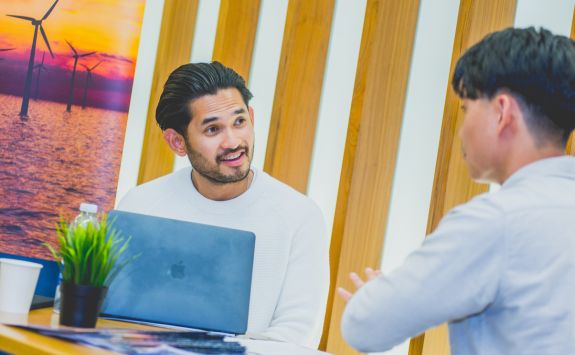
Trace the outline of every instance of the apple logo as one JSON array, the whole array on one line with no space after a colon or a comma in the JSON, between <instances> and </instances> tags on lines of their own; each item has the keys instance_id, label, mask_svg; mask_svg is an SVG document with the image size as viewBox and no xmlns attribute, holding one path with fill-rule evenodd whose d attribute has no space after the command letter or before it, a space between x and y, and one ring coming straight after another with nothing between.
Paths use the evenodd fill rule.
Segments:
<instances>
[{"instance_id":1,"label":"apple logo","mask_svg":"<svg viewBox=\"0 0 575 355\"><path fill-rule=\"evenodd\" d=\"M173 278L178 279L183 279L185 276L185 266L182 261L179 261L177 264L173 264L170 269L170 273Z\"/></svg>"}]
</instances>

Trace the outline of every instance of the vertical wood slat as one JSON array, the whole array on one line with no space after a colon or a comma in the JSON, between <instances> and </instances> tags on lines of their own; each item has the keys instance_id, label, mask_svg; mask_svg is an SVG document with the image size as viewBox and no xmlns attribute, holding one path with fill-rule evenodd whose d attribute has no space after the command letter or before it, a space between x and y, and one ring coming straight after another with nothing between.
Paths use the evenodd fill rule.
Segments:
<instances>
[{"instance_id":1,"label":"vertical wood slat","mask_svg":"<svg viewBox=\"0 0 575 355\"><path fill-rule=\"evenodd\" d=\"M478 194L488 190L488 185L475 183L470 179L466 165L461 152L461 142L457 134L463 118L463 114L460 109L461 101L448 84L437 160L428 222L427 233L432 233L445 213L456 205L463 203ZM487 34L513 25L516 7L516 0L461 0L453 49L449 78L453 76L453 71L459 57L471 46L480 40ZM449 354L449 346L446 325L441 325L412 340L409 355L432 354Z\"/></svg>"},{"instance_id":2,"label":"vertical wood slat","mask_svg":"<svg viewBox=\"0 0 575 355\"><path fill-rule=\"evenodd\" d=\"M212 59L232 68L248 82L251 65L257 27L260 9L260 0L221 0L216 36L214 46Z\"/></svg>"},{"instance_id":3,"label":"vertical wood slat","mask_svg":"<svg viewBox=\"0 0 575 355\"><path fill-rule=\"evenodd\" d=\"M338 189L338 193L334 215L330 248L330 286L322 337L319 349L327 350L327 343L330 336L332 326L339 328L339 324L332 325L333 305L337 283L337 278L343 241L343 236L351 186L355 158L361 119L368 69L367 65L364 65L374 49L369 44L373 36L374 26L378 17L377 5L376 1L367 1L363 29L357 66L351 107L346 136L346 140ZM330 349L336 346L331 344Z\"/></svg>"},{"instance_id":4,"label":"vertical wood slat","mask_svg":"<svg viewBox=\"0 0 575 355\"><path fill-rule=\"evenodd\" d=\"M572 133L567 145L567 153L575 156L575 133Z\"/></svg>"},{"instance_id":5,"label":"vertical wood slat","mask_svg":"<svg viewBox=\"0 0 575 355\"><path fill-rule=\"evenodd\" d=\"M301 192L306 193L310 167L326 59L334 7L334 0L290 0L288 4L287 15L284 33L268 139L264 168L266 172Z\"/></svg>"},{"instance_id":6,"label":"vertical wood slat","mask_svg":"<svg viewBox=\"0 0 575 355\"><path fill-rule=\"evenodd\" d=\"M173 171L174 155L164 140L161 129L157 126L155 118L155 110L165 82L171 72L178 66L189 62L197 14L198 0L170 0L165 2L163 13L158 45L157 54L153 77L149 104L138 180L138 185Z\"/></svg>"},{"instance_id":7,"label":"vertical wood slat","mask_svg":"<svg viewBox=\"0 0 575 355\"><path fill-rule=\"evenodd\" d=\"M329 302L323 343L328 351L337 354L352 354L357 353L347 345L340 334L340 322L345 303L338 297L334 297L335 286L341 286L353 289L348 277L349 272L358 271L369 265L377 267L380 263L383 242L401 127L410 65L419 6L419 0L400 1L368 0L358 63L337 202L330 254L332 266L331 271L332 276Z\"/></svg>"},{"instance_id":8,"label":"vertical wood slat","mask_svg":"<svg viewBox=\"0 0 575 355\"><path fill-rule=\"evenodd\" d=\"M575 156L575 132L573 132L567 144L566 149L567 154L570 154ZM570 37L575 40L575 8L574 11L571 32Z\"/></svg>"}]
</instances>

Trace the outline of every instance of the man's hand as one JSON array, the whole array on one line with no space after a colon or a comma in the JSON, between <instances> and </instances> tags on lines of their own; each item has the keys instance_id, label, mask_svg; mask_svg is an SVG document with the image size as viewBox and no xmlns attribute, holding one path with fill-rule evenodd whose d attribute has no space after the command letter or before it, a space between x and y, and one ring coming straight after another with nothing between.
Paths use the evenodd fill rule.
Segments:
<instances>
[{"instance_id":1,"label":"man's hand","mask_svg":"<svg viewBox=\"0 0 575 355\"><path fill-rule=\"evenodd\" d=\"M374 270L371 268L367 267L364 272L367 278L367 283L382 274L380 270ZM362 287L365 283L359 276L356 272L351 272L349 276L351 280L354 284L356 288L356 290ZM347 302L353 297L353 293L341 287L337 288L337 293Z\"/></svg>"}]
</instances>

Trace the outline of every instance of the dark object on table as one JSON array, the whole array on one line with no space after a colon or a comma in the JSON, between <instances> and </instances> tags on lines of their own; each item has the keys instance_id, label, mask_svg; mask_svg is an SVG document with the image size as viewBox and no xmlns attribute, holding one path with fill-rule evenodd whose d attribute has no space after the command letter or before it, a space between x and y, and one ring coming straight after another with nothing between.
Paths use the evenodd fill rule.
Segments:
<instances>
[{"instance_id":1,"label":"dark object on table","mask_svg":"<svg viewBox=\"0 0 575 355\"><path fill-rule=\"evenodd\" d=\"M107 287L98 287L90 285L80 285L64 282L61 285L61 294L62 300L60 314L60 324L68 326L87 328L94 328L96 324L103 300L107 292Z\"/></svg>"},{"instance_id":2,"label":"dark object on table","mask_svg":"<svg viewBox=\"0 0 575 355\"><path fill-rule=\"evenodd\" d=\"M36 309L52 307L54 303L54 298L40 295L34 295L30 309L32 310Z\"/></svg>"}]
</instances>

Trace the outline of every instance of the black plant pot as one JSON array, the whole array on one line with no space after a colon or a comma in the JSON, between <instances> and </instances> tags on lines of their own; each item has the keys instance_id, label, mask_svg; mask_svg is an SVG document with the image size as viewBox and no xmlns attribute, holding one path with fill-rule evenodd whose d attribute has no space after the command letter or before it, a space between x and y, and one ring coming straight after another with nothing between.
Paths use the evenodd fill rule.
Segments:
<instances>
[{"instance_id":1,"label":"black plant pot","mask_svg":"<svg viewBox=\"0 0 575 355\"><path fill-rule=\"evenodd\" d=\"M99 314L102 303L107 291L107 287L97 287L86 285L79 285L68 283L61 283L61 299L60 324L73 327L94 328Z\"/></svg>"}]
</instances>

